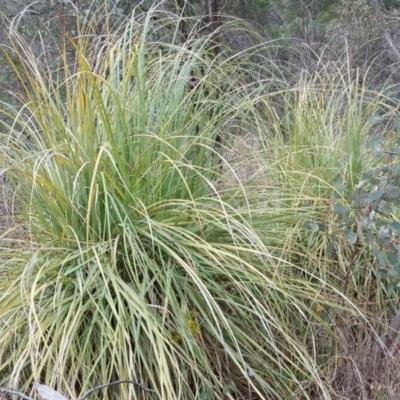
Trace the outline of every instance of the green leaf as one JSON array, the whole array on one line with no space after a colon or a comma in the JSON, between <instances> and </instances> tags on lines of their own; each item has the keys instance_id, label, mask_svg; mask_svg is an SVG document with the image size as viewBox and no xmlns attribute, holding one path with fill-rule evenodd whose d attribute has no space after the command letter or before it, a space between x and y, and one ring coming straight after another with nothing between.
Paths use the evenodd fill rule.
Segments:
<instances>
[{"instance_id":1,"label":"green leaf","mask_svg":"<svg viewBox=\"0 0 400 400\"><path fill-rule=\"evenodd\" d=\"M399 265L399 255L397 250L394 250L389 252L386 254L389 262L392 266L394 268L398 269Z\"/></svg>"},{"instance_id":2,"label":"green leaf","mask_svg":"<svg viewBox=\"0 0 400 400\"><path fill-rule=\"evenodd\" d=\"M372 153L373 157L376 158L376 159L381 157L383 153L383 150L381 146L377 146L373 148Z\"/></svg>"},{"instance_id":3,"label":"green leaf","mask_svg":"<svg viewBox=\"0 0 400 400\"><path fill-rule=\"evenodd\" d=\"M382 165L384 166L380 166L382 167L380 168L382 172L386 174L389 170L389 167L386 165Z\"/></svg>"},{"instance_id":4,"label":"green leaf","mask_svg":"<svg viewBox=\"0 0 400 400\"><path fill-rule=\"evenodd\" d=\"M375 226L374 218L375 214L375 211L372 210L369 214L365 215L361 215L360 218L359 225L363 232L364 231L368 231L374 228Z\"/></svg>"},{"instance_id":5,"label":"green leaf","mask_svg":"<svg viewBox=\"0 0 400 400\"><path fill-rule=\"evenodd\" d=\"M387 192L388 195L390 199L397 200L400 198L400 188L391 186Z\"/></svg>"},{"instance_id":6,"label":"green leaf","mask_svg":"<svg viewBox=\"0 0 400 400\"><path fill-rule=\"evenodd\" d=\"M392 176L398 176L400 171L400 166L399 164L395 164L391 166L391 170Z\"/></svg>"},{"instance_id":7,"label":"green leaf","mask_svg":"<svg viewBox=\"0 0 400 400\"><path fill-rule=\"evenodd\" d=\"M306 222L305 220L305 225L306 229L310 230L312 232L318 232L320 229L319 224L315 223L311 221L307 220Z\"/></svg>"},{"instance_id":8,"label":"green leaf","mask_svg":"<svg viewBox=\"0 0 400 400\"><path fill-rule=\"evenodd\" d=\"M379 246L375 243L373 244L372 255L373 253L374 257L377 257L378 253L381 251Z\"/></svg>"},{"instance_id":9,"label":"green leaf","mask_svg":"<svg viewBox=\"0 0 400 400\"><path fill-rule=\"evenodd\" d=\"M380 115L376 114L371 116L368 119L368 121L374 125L379 124L381 124L383 122L383 118Z\"/></svg>"},{"instance_id":10,"label":"green leaf","mask_svg":"<svg viewBox=\"0 0 400 400\"><path fill-rule=\"evenodd\" d=\"M383 227L379 229L378 234L378 242L381 244L387 244L390 238L390 233L388 229Z\"/></svg>"},{"instance_id":11,"label":"green leaf","mask_svg":"<svg viewBox=\"0 0 400 400\"><path fill-rule=\"evenodd\" d=\"M386 255L381 251L379 251L376 257L379 265L382 268L386 268L387 264L387 262Z\"/></svg>"},{"instance_id":12,"label":"green leaf","mask_svg":"<svg viewBox=\"0 0 400 400\"><path fill-rule=\"evenodd\" d=\"M379 190L375 190L377 191L371 191L367 198L368 201L372 202L377 201L382 198L383 194L383 192Z\"/></svg>"},{"instance_id":13,"label":"green leaf","mask_svg":"<svg viewBox=\"0 0 400 400\"><path fill-rule=\"evenodd\" d=\"M372 148L378 145L383 141L383 137L381 136L374 136L368 143L367 141L366 147L368 148Z\"/></svg>"},{"instance_id":14,"label":"green leaf","mask_svg":"<svg viewBox=\"0 0 400 400\"><path fill-rule=\"evenodd\" d=\"M223 394L228 394L230 392L234 392L234 393L238 391L237 386L234 384L228 384L230 385L225 385L222 390Z\"/></svg>"},{"instance_id":15,"label":"green leaf","mask_svg":"<svg viewBox=\"0 0 400 400\"><path fill-rule=\"evenodd\" d=\"M390 229L395 231L400 232L400 222L396 221L392 221L389 225L389 227Z\"/></svg>"},{"instance_id":16,"label":"green leaf","mask_svg":"<svg viewBox=\"0 0 400 400\"><path fill-rule=\"evenodd\" d=\"M319 231L322 232L326 232L328 229L326 225L324 224L318 224L319 226Z\"/></svg>"},{"instance_id":17,"label":"green leaf","mask_svg":"<svg viewBox=\"0 0 400 400\"><path fill-rule=\"evenodd\" d=\"M343 217L344 218L350 213L350 209L342 204L343 203L335 203L334 206L334 210L333 208L334 213L339 215Z\"/></svg>"},{"instance_id":18,"label":"green leaf","mask_svg":"<svg viewBox=\"0 0 400 400\"><path fill-rule=\"evenodd\" d=\"M368 197L369 193L369 191L367 189L363 188L357 191L357 197L361 199L366 199Z\"/></svg>"},{"instance_id":19,"label":"green leaf","mask_svg":"<svg viewBox=\"0 0 400 400\"><path fill-rule=\"evenodd\" d=\"M386 215L388 215L390 211L390 207L387 201L383 200L381 200L378 205L378 211L383 214Z\"/></svg>"},{"instance_id":20,"label":"green leaf","mask_svg":"<svg viewBox=\"0 0 400 400\"><path fill-rule=\"evenodd\" d=\"M348 227L354 224L355 220L355 218L353 217L347 217L349 218L345 218L343 222L344 226L347 226Z\"/></svg>"},{"instance_id":21,"label":"green leaf","mask_svg":"<svg viewBox=\"0 0 400 400\"><path fill-rule=\"evenodd\" d=\"M400 186L400 177L398 176L396 176L392 175L390 183L392 188L393 187L399 188Z\"/></svg>"},{"instance_id":22,"label":"green leaf","mask_svg":"<svg viewBox=\"0 0 400 400\"><path fill-rule=\"evenodd\" d=\"M214 393L212 389L210 388L205 388L199 395L199 399L205 400L212 399L214 397Z\"/></svg>"},{"instance_id":23,"label":"green leaf","mask_svg":"<svg viewBox=\"0 0 400 400\"><path fill-rule=\"evenodd\" d=\"M335 253L335 244L332 242L330 242L327 247L326 250L326 256L329 258L333 257L333 256Z\"/></svg>"},{"instance_id":24,"label":"green leaf","mask_svg":"<svg viewBox=\"0 0 400 400\"><path fill-rule=\"evenodd\" d=\"M367 231L365 235L366 238L369 243L371 244L375 242L375 237L373 233L369 231Z\"/></svg>"},{"instance_id":25,"label":"green leaf","mask_svg":"<svg viewBox=\"0 0 400 400\"><path fill-rule=\"evenodd\" d=\"M346 230L345 232L345 236L349 243L352 245L356 243L358 235L354 232L350 230Z\"/></svg>"},{"instance_id":26,"label":"green leaf","mask_svg":"<svg viewBox=\"0 0 400 400\"><path fill-rule=\"evenodd\" d=\"M371 177L369 184L370 183L372 185L376 185L380 184L380 180L379 177L375 176Z\"/></svg>"},{"instance_id":27,"label":"green leaf","mask_svg":"<svg viewBox=\"0 0 400 400\"><path fill-rule=\"evenodd\" d=\"M394 292L395 288L395 286L393 282L391 282L386 285L386 291L388 296L392 296Z\"/></svg>"},{"instance_id":28,"label":"green leaf","mask_svg":"<svg viewBox=\"0 0 400 400\"><path fill-rule=\"evenodd\" d=\"M370 168L365 171L364 172L362 176L363 178L363 180L368 180L376 174L376 168Z\"/></svg>"},{"instance_id":29,"label":"green leaf","mask_svg":"<svg viewBox=\"0 0 400 400\"><path fill-rule=\"evenodd\" d=\"M346 184L343 182L342 177L339 173L338 175L336 175L332 182L332 183L334 187L338 192L342 192L346 188Z\"/></svg>"},{"instance_id":30,"label":"green leaf","mask_svg":"<svg viewBox=\"0 0 400 400\"><path fill-rule=\"evenodd\" d=\"M311 229L312 232L318 232L319 230L319 224L314 224L316 223L312 224Z\"/></svg>"}]
</instances>

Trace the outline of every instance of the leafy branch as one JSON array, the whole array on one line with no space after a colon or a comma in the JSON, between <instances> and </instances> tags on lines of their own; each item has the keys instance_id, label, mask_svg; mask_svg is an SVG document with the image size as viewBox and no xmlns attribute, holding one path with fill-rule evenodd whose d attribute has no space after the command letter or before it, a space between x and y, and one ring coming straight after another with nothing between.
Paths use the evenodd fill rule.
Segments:
<instances>
[{"instance_id":1,"label":"leafy branch","mask_svg":"<svg viewBox=\"0 0 400 400\"><path fill-rule=\"evenodd\" d=\"M352 190L337 176L333 182L336 192L333 198L333 211L339 218L331 238L333 243L338 240L341 231L345 239L352 247L349 264L344 281L344 291L347 291L347 284L354 266L360 264L359 254L363 257L362 263L367 260L373 260L368 264L377 266L374 270L377 280L383 283L388 297L400 289L400 223L397 217L400 198L400 161L395 157L400 155L400 120L389 121L393 129L393 137L374 136L365 147L371 151L377 166L366 170L362 175L358 185ZM376 353L380 359L382 359L399 334L400 324L400 310L398 310L387 329L377 340ZM373 124L382 124L384 119L376 115L370 118Z\"/></svg>"}]
</instances>

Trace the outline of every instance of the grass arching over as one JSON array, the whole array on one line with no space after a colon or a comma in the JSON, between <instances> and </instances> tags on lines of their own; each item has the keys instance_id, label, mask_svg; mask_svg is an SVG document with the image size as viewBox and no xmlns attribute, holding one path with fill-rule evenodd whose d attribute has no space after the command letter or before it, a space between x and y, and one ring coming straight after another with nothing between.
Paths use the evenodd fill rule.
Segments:
<instances>
[{"instance_id":1,"label":"grass arching over","mask_svg":"<svg viewBox=\"0 0 400 400\"><path fill-rule=\"evenodd\" d=\"M349 71L340 61L328 70L321 60L310 76L301 78L295 86L283 91L284 112L278 116L265 98L269 129L261 133L263 146L259 159L264 171L268 169L269 187L280 187L281 195L275 197L275 209L291 209L294 214L292 225L286 225L286 234L282 235L283 240L279 246L283 251L281 257L309 272L308 277L318 276L321 282L329 282L347 299L343 302L352 301L363 309L349 317L347 313L338 313L332 324L340 340L335 341L335 349L327 347L323 340L316 342L318 348L315 353L332 352L334 364L325 363L323 368L334 368L332 387L342 399L382 397L393 399L398 398L398 358L390 353L383 360L380 356L376 357L377 337L387 329L397 312L398 294L388 294L384 282L379 279L379 266L371 244L362 235L366 233L361 225L364 211L368 212L366 207L360 212L355 206L366 171L375 168L378 172L387 161L392 167L398 167L398 159L391 158L390 145L378 149L370 144L377 135L389 142L398 138L399 110L395 95L399 88L395 86L378 90L368 90L367 84L360 87L357 73L349 78ZM340 204L349 210L348 219L355 221L344 227L340 210L336 205L339 198L344 200ZM365 384L372 376L375 381L383 382L381 388L375 392ZM395 221L399 219L398 208L394 208L384 216ZM385 227L374 218L375 237L379 237L379 231ZM351 242L349 236L357 232L357 243ZM384 187L375 183L369 193ZM359 81L371 82L370 77L364 76ZM397 240L397 233L393 233L393 240ZM390 91L393 97L385 96ZM375 121L385 121L378 125Z\"/></svg>"},{"instance_id":2,"label":"grass arching over","mask_svg":"<svg viewBox=\"0 0 400 400\"><path fill-rule=\"evenodd\" d=\"M393 130L389 124L383 129L377 130L373 122L383 114L387 120L395 121L399 113L392 102L385 94L385 88L380 91L370 90L365 86L360 86L359 81L371 81L367 75L360 77L359 71L351 72L347 60L325 65L322 58L314 68L314 72L300 77L295 85L282 91L283 112L279 118L270 106L266 106L266 119L273 122L268 131L261 132L262 142L261 163L269 172L270 184L281 187L283 203L276 203L295 210L299 209L304 216L298 220L304 226L304 221L310 218L309 222L323 225L331 234L334 221L332 194L337 194L337 186L343 182L343 190L351 194L362 179L362 175L367 169L376 165L376 158L368 145L375 134L387 137L393 136ZM314 216L304 211L313 208ZM267 96L265 102L269 105Z\"/></svg>"},{"instance_id":3,"label":"grass arching over","mask_svg":"<svg viewBox=\"0 0 400 400\"><path fill-rule=\"evenodd\" d=\"M246 54L216 60L209 56L210 38L190 39L186 45L154 42L152 35L160 29L170 29L170 21L162 28L149 17L139 23L133 19L126 22L126 27L93 49L83 31L73 43L77 64L67 67L68 57L62 48L59 74L45 69L17 34L14 40L14 66L25 88L21 108L14 111L12 126L3 126L1 154L9 179L13 182L31 237L22 248L5 250L0 275L0 324L1 384L27 391L34 379L42 381L73 398L95 385L128 378L156 391L156 396L137 392L133 387L121 386L110 389L103 398L220 398L227 389L233 397L288 398L311 387L323 396L329 396L329 381L322 365L332 357L316 354L315 338L322 328L330 346L334 336L315 305L335 306L334 290L312 273L285 260L282 243L297 212L293 207L274 208L283 190L260 201L261 186L244 185L234 190L216 190L222 177L219 163L224 151L214 148L215 137L239 121L247 128L252 127L254 89L251 96L238 84L246 73L239 61L247 61ZM202 69L199 88L187 93L188 76ZM26 141L21 141L21 128Z\"/></svg>"}]
</instances>

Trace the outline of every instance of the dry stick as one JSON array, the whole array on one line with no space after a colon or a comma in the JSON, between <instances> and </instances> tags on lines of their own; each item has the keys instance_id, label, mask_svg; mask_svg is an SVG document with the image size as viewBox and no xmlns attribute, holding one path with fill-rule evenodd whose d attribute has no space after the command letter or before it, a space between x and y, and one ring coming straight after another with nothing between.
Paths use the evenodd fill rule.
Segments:
<instances>
[{"instance_id":1,"label":"dry stick","mask_svg":"<svg viewBox=\"0 0 400 400\"><path fill-rule=\"evenodd\" d=\"M391 38L385 25L383 14L381 8L379 4L379 0L372 0L373 5L375 9L380 26L384 34L384 36L387 42L393 53L396 57L398 62L400 62L400 53L394 44Z\"/></svg>"},{"instance_id":2,"label":"dry stick","mask_svg":"<svg viewBox=\"0 0 400 400\"><path fill-rule=\"evenodd\" d=\"M13 390L4 388L0 388L0 394L1 392L5 393L18 396L27 400L35 400L30 397L20 392Z\"/></svg>"},{"instance_id":3,"label":"dry stick","mask_svg":"<svg viewBox=\"0 0 400 400\"><path fill-rule=\"evenodd\" d=\"M156 393L155 390L143 387L143 385L139 383L133 381L127 380L119 380L121 381L117 381L106 384L101 385L93 388L88 391L81 397L77 400L82 400L86 399L89 395L98 390L115 385L121 384L123 383L127 383L135 385L137 388L143 391L152 393ZM9 394L18 396L26 400L35 400L30 397L20 392L14 390L3 388L0 387L0 393L3 392Z\"/></svg>"},{"instance_id":4,"label":"dry stick","mask_svg":"<svg viewBox=\"0 0 400 400\"><path fill-rule=\"evenodd\" d=\"M26 10L28 11L22 11L18 13L12 14L5 16L9 19L11 19L17 17L27 15L37 16L41 16L45 15L41 12L39 12L31 10Z\"/></svg>"}]
</instances>

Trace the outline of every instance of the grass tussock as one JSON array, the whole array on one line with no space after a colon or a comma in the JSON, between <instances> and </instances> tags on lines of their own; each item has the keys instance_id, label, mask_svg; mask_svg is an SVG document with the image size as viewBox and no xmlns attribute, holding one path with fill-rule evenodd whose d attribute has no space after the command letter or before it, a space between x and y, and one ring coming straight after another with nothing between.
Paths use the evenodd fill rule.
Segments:
<instances>
[{"instance_id":1,"label":"grass tussock","mask_svg":"<svg viewBox=\"0 0 400 400\"><path fill-rule=\"evenodd\" d=\"M19 35L13 33L12 47L3 51L20 79L19 106L2 106L1 163L17 195L16 205L28 232L17 241L11 235L3 249L0 271L0 385L29 392L33 380L42 381L75 399L94 386L117 380L134 380L155 391L154 395L121 385L104 391L104 398L210 399L215 398L330 398L340 390L331 383L341 360L340 337L336 322L339 315L356 316L368 327L372 326L352 295L343 291L344 259L328 257L329 234L306 229L310 222L332 229L336 220L331 208L332 180L340 172L352 186L369 160L362 147L370 132L369 116L384 108L384 98L353 86L338 69L336 74L319 73L290 87L277 72L288 74L272 62L265 62L261 73L253 55L266 56L268 48L255 47L237 56L221 46L219 57L212 56L214 43L211 37L190 37L183 45L179 39L179 27L155 8L144 19L133 16L120 24L117 33L105 32L101 40L90 40L93 23L82 24L78 34L60 49L59 68L53 70L39 61ZM241 154L234 154L238 138L250 134L259 137L260 149L236 147ZM165 41L156 40L158 31L165 34ZM250 166L245 179L240 172ZM195 88L187 85L196 77Z\"/></svg>"}]
</instances>

